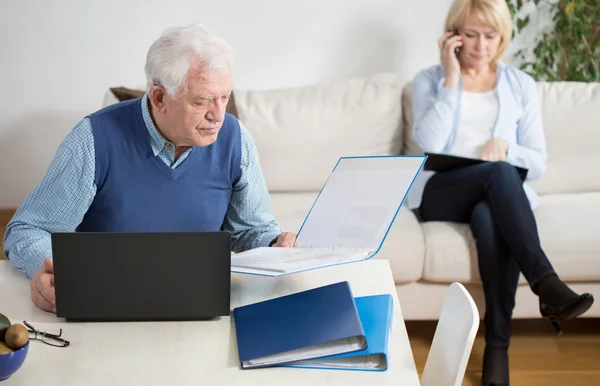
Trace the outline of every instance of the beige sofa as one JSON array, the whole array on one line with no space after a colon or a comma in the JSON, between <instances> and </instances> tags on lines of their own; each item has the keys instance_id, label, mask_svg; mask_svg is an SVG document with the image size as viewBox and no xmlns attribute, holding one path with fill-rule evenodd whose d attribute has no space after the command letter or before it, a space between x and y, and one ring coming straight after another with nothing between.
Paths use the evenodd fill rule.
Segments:
<instances>
[{"instance_id":1,"label":"beige sofa","mask_svg":"<svg viewBox=\"0 0 600 386\"><path fill-rule=\"evenodd\" d=\"M340 156L396 154L419 154L420 150L411 138L410 85L403 85L394 74L379 74L371 77L281 90L235 90L235 104L239 117L252 134L259 152L261 164L270 191L276 217L285 230L297 231L336 162ZM540 83L538 89L541 102L549 155L547 172L541 180L531 182L531 186L542 195L535 213L543 246L556 270L577 292L588 291L600 298L600 84ZM454 281L462 282L470 291L483 315L484 305L473 238L467 225L441 222L421 223L405 205L400 211L382 248L374 258L390 261L405 320L438 319L447 286ZM537 299L521 277L514 314L516 318L539 317ZM600 316L600 299L585 316Z\"/></svg>"}]
</instances>

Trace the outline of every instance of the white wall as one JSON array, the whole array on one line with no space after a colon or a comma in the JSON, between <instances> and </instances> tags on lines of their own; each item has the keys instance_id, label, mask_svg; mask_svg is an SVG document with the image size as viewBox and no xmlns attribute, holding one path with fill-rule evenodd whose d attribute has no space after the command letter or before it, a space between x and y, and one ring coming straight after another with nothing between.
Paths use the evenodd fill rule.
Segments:
<instances>
[{"instance_id":1,"label":"white wall","mask_svg":"<svg viewBox=\"0 0 600 386\"><path fill-rule=\"evenodd\" d=\"M146 50L154 39L168 26L201 22L214 29L231 43L236 51L235 83L238 88L277 88L304 85L330 79L369 75L381 71L392 71L408 82L419 69L437 62L439 56L437 43L450 0L300 0L228 0L214 1L192 0L52 0L2 0L0 22L2 91L0 105L0 208L17 207L43 175L61 140L84 115L99 109L107 88L115 86L139 87L144 84L143 67Z\"/></svg>"}]
</instances>

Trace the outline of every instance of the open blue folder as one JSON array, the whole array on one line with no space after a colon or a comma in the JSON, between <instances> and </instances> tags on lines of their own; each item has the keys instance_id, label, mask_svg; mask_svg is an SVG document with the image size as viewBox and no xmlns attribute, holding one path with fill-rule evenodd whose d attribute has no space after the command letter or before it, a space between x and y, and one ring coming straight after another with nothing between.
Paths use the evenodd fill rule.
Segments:
<instances>
[{"instance_id":1,"label":"open blue folder","mask_svg":"<svg viewBox=\"0 0 600 386\"><path fill-rule=\"evenodd\" d=\"M355 370L370 371L385 371L388 366L388 350L393 312L393 305L392 296L388 294L376 295L355 298L355 300L363 327L365 331L368 347L362 350L308 360L289 363L285 367L302 367L309 368Z\"/></svg>"},{"instance_id":2,"label":"open blue folder","mask_svg":"<svg viewBox=\"0 0 600 386\"><path fill-rule=\"evenodd\" d=\"M415 179L426 160L425 156L353 156L340 158L318 195L298 231L296 248L281 248L259 247L231 255L231 271L236 273L260 275L275 277L315 269L368 260L378 254L407 195Z\"/></svg>"},{"instance_id":3,"label":"open blue folder","mask_svg":"<svg viewBox=\"0 0 600 386\"><path fill-rule=\"evenodd\" d=\"M239 357L242 369L273 366L290 362L350 352L364 349L367 345L365 334L349 283L340 282L277 298L236 308L233 312L238 346Z\"/></svg>"}]
</instances>

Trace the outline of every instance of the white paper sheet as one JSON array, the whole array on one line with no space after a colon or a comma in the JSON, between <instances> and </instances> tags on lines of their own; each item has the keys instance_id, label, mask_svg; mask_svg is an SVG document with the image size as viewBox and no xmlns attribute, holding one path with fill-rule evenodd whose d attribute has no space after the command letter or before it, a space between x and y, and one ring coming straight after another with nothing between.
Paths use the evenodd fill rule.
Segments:
<instances>
[{"instance_id":1,"label":"white paper sheet","mask_svg":"<svg viewBox=\"0 0 600 386\"><path fill-rule=\"evenodd\" d=\"M309 214L299 234L298 241L300 245L318 245L322 246L339 245L345 247L362 247L369 250L378 250L402 202L424 161L425 157L342 158L325 185Z\"/></svg>"},{"instance_id":2,"label":"white paper sheet","mask_svg":"<svg viewBox=\"0 0 600 386\"><path fill-rule=\"evenodd\" d=\"M337 263L361 260L368 256L368 251L343 248L271 248L266 247L250 250L240 254L233 255L231 261L232 269L239 271L253 270L248 273L269 272L276 274L283 274L330 265Z\"/></svg>"},{"instance_id":3,"label":"white paper sheet","mask_svg":"<svg viewBox=\"0 0 600 386\"><path fill-rule=\"evenodd\" d=\"M252 367L270 365L296 361L300 359L307 359L325 356L341 354L360 350L366 347L366 340L362 337L354 337L300 349L289 352L256 359L244 362L245 367Z\"/></svg>"},{"instance_id":4,"label":"white paper sheet","mask_svg":"<svg viewBox=\"0 0 600 386\"><path fill-rule=\"evenodd\" d=\"M291 363L288 365L302 367L315 367L327 369L362 369L367 370L382 369L386 367L386 359L384 355L376 354L364 355L341 358L336 358L324 360L315 359L313 360L299 361Z\"/></svg>"}]
</instances>

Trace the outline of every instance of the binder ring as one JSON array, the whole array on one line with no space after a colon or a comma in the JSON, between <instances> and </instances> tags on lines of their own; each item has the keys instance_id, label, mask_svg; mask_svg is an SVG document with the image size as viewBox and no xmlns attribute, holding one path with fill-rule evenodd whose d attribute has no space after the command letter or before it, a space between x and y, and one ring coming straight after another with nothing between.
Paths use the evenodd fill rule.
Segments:
<instances>
[{"instance_id":1,"label":"binder ring","mask_svg":"<svg viewBox=\"0 0 600 386\"><path fill-rule=\"evenodd\" d=\"M334 244L336 245L333 245L332 250L335 251L336 246L341 248L342 247L338 244Z\"/></svg>"},{"instance_id":2,"label":"binder ring","mask_svg":"<svg viewBox=\"0 0 600 386\"><path fill-rule=\"evenodd\" d=\"M355 252L358 252L359 251L359 247L361 252L364 251L364 247L362 245L358 245L360 246L355 247Z\"/></svg>"},{"instance_id":3,"label":"binder ring","mask_svg":"<svg viewBox=\"0 0 600 386\"><path fill-rule=\"evenodd\" d=\"M311 250L314 250L315 249L315 245L313 244L311 244ZM316 244L317 248L319 247L319 243Z\"/></svg>"}]
</instances>

